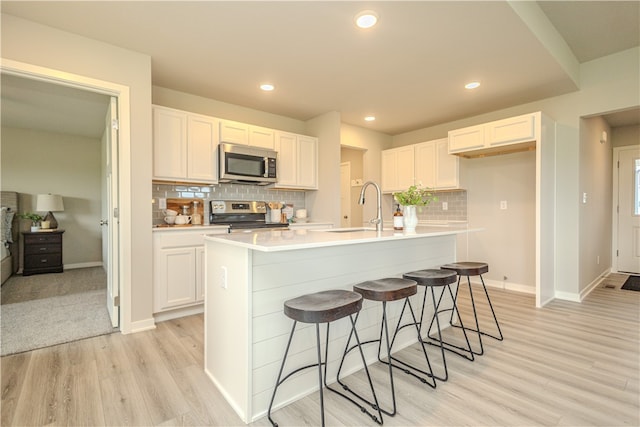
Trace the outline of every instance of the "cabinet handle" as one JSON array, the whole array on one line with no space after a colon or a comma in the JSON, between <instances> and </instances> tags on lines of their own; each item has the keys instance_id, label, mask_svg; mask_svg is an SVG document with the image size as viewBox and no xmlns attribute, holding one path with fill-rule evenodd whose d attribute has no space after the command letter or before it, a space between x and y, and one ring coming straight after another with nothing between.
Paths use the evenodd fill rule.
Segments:
<instances>
[{"instance_id":1,"label":"cabinet handle","mask_svg":"<svg viewBox=\"0 0 640 427\"><path fill-rule=\"evenodd\" d=\"M41 263L46 263L49 261L45 259L43 259L42 258Z\"/></svg>"},{"instance_id":2,"label":"cabinet handle","mask_svg":"<svg viewBox=\"0 0 640 427\"><path fill-rule=\"evenodd\" d=\"M40 247L39 250L42 251L46 251L46 248L44 247Z\"/></svg>"}]
</instances>

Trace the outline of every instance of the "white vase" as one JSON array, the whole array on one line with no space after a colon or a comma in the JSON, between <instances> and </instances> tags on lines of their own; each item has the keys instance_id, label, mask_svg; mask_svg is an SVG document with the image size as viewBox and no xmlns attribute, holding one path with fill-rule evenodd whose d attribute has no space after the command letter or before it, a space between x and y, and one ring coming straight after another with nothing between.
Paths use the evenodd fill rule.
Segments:
<instances>
[{"instance_id":1,"label":"white vase","mask_svg":"<svg viewBox=\"0 0 640 427\"><path fill-rule=\"evenodd\" d=\"M404 206L403 212L403 216L404 232L415 232L418 221L416 209L416 206L412 205Z\"/></svg>"}]
</instances>

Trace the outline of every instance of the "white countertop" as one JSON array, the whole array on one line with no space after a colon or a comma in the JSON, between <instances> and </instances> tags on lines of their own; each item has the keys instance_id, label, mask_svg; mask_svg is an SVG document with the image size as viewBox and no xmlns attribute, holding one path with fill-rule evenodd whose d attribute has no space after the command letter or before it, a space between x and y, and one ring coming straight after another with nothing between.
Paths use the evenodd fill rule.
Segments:
<instances>
[{"instance_id":1,"label":"white countertop","mask_svg":"<svg viewBox=\"0 0 640 427\"><path fill-rule=\"evenodd\" d=\"M177 231L208 230L227 230L229 226L225 225L194 225L190 224L184 225L166 225L154 225L152 229L153 232L166 231Z\"/></svg>"},{"instance_id":2,"label":"white countertop","mask_svg":"<svg viewBox=\"0 0 640 427\"><path fill-rule=\"evenodd\" d=\"M350 229L301 230L263 231L222 235L206 235L205 240L218 242L264 252L272 252L346 245L407 239L425 238L437 236L449 235L480 231L480 228L471 229L466 226L430 226L418 227L415 233L399 232L391 229L378 232L373 229L354 228Z\"/></svg>"}]
</instances>

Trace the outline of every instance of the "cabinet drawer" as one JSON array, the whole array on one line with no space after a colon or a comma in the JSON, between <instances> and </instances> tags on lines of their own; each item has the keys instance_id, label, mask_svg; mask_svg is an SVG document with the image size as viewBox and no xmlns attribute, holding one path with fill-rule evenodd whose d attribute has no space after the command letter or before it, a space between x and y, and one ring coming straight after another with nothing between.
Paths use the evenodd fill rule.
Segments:
<instances>
[{"instance_id":1,"label":"cabinet drawer","mask_svg":"<svg viewBox=\"0 0 640 427\"><path fill-rule=\"evenodd\" d=\"M51 267L57 267L61 266L62 262L62 254L59 253L55 254L29 255L24 257L24 266L25 270L28 269L46 268Z\"/></svg>"},{"instance_id":2,"label":"cabinet drawer","mask_svg":"<svg viewBox=\"0 0 640 427\"><path fill-rule=\"evenodd\" d=\"M62 241L62 234L46 234L24 234L24 241L25 245L51 244L56 244L54 243L60 244Z\"/></svg>"},{"instance_id":3,"label":"cabinet drawer","mask_svg":"<svg viewBox=\"0 0 640 427\"><path fill-rule=\"evenodd\" d=\"M43 254L58 253L58 254L62 252L61 244L31 244L24 247L25 255Z\"/></svg>"}]
</instances>

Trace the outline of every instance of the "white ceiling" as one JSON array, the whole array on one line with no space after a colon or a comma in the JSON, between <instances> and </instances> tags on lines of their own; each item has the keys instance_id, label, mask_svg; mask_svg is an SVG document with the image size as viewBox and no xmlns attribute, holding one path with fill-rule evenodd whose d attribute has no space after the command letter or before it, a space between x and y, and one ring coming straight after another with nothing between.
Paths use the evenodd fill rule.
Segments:
<instances>
[{"instance_id":1,"label":"white ceiling","mask_svg":"<svg viewBox=\"0 0 640 427\"><path fill-rule=\"evenodd\" d=\"M328 111L339 111L344 122L393 135L577 90L576 79L556 56L554 49L565 40L578 63L640 45L640 2L593 2L571 1L535 2L560 34L553 46L545 45L506 1L439 2L431 1L400 2L396 1L252 2L237 1L163 2L58 2L2 1L3 12L152 56L152 80L155 85L306 121ZM2 119L6 126L18 114L10 107L34 101L27 96L38 91L2 78ZM373 9L381 16L378 26L363 31L353 26L353 17L362 9ZM71 123L78 123L84 112L92 110L81 95ZM619 126L638 122L638 111L616 119ZM257 85L267 81L276 84L275 92L262 93ZM462 88L470 80L481 80L482 86L473 92ZM365 123L362 117L372 114L378 118L374 123ZM57 115L53 121L62 126L65 120Z\"/></svg>"}]
</instances>

